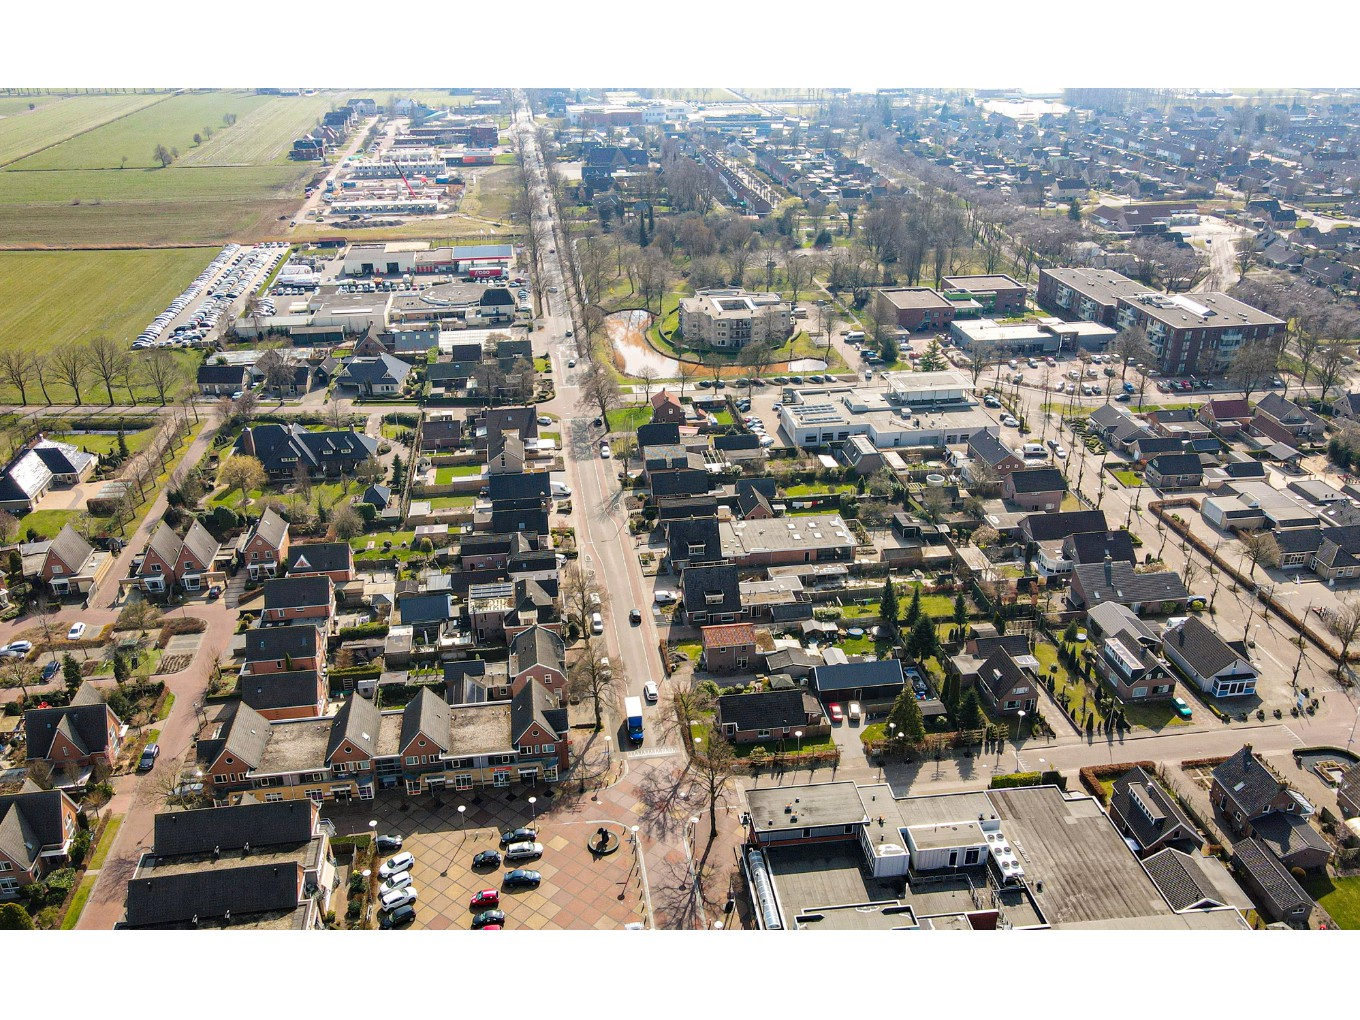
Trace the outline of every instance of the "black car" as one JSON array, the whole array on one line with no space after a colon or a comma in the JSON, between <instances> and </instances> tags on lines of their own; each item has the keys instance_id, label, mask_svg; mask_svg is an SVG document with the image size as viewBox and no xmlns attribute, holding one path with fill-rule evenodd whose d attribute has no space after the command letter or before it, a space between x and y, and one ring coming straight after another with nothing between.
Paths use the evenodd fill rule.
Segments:
<instances>
[{"instance_id":1,"label":"black car","mask_svg":"<svg viewBox=\"0 0 1360 1020\"><path fill-rule=\"evenodd\" d=\"M506 874L503 881L504 886L508 888L537 888L541 882L541 875L538 871L527 869L516 869Z\"/></svg>"},{"instance_id":2,"label":"black car","mask_svg":"<svg viewBox=\"0 0 1360 1020\"><path fill-rule=\"evenodd\" d=\"M496 910L487 910L475 916L472 921L472 929L480 929L491 926L500 927L504 925L505 917L504 911Z\"/></svg>"},{"instance_id":3,"label":"black car","mask_svg":"<svg viewBox=\"0 0 1360 1020\"><path fill-rule=\"evenodd\" d=\"M500 838L500 847L506 847L512 844L526 842L535 842L538 836L537 829L530 827L523 827L503 832Z\"/></svg>"},{"instance_id":4,"label":"black car","mask_svg":"<svg viewBox=\"0 0 1360 1020\"><path fill-rule=\"evenodd\" d=\"M642 622L642 615L640 609L635 608L630 611L629 618L631 624L637 625Z\"/></svg>"},{"instance_id":5,"label":"black car","mask_svg":"<svg viewBox=\"0 0 1360 1020\"><path fill-rule=\"evenodd\" d=\"M42 680L47 681L52 679L60 669L60 665L56 660L48 663L42 668L41 675Z\"/></svg>"},{"instance_id":6,"label":"black car","mask_svg":"<svg viewBox=\"0 0 1360 1020\"><path fill-rule=\"evenodd\" d=\"M472 865L474 868L491 867L499 867L501 863L501 856L499 852L495 850L488 850L477 853L473 859Z\"/></svg>"},{"instance_id":7,"label":"black car","mask_svg":"<svg viewBox=\"0 0 1360 1020\"><path fill-rule=\"evenodd\" d=\"M593 425L596 427L601 427L604 425L604 421L602 417L596 417L593 421Z\"/></svg>"},{"instance_id":8,"label":"black car","mask_svg":"<svg viewBox=\"0 0 1360 1020\"><path fill-rule=\"evenodd\" d=\"M416 912L415 907L409 903L399 906L391 911L381 914L379 920L381 929L390 930L410 924L414 920Z\"/></svg>"},{"instance_id":9,"label":"black car","mask_svg":"<svg viewBox=\"0 0 1360 1020\"><path fill-rule=\"evenodd\" d=\"M394 853L401 850L403 845L403 837L399 835L388 834L377 836L375 842L377 850L382 853Z\"/></svg>"},{"instance_id":10,"label":"black car","mask_svg":"<svg viewBox=\"0 0 1360 1020\"><path fill-rule=\"evenodd\" d=\"M160 752L158 744L153 743L146 746L141 755L137 768L139 772L151 771Z\"/></svg>"}]
</instances>

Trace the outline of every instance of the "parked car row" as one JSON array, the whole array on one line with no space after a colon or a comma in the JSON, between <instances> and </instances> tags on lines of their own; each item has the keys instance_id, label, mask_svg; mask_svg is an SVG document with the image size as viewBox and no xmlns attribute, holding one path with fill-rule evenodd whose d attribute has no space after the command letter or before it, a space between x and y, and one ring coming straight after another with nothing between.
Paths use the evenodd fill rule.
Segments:
<instances>
[{"instance_id":1,"label":"parked car row","mask_svg":"<svg viewBox=\"0 0 1360 1020\"><path fill-rule=\"evenodd\" d=\"M287 246L276 242L244 252L238 245L229 244L189 286L160 313L132 344L133 349L203 346L222 314L227 312L232 302L247 293L286 256ZM169 337L162 336L170 324L212 283L206 299L193 311L188 319L176 326Z\"/></svg>"}]
</instances>

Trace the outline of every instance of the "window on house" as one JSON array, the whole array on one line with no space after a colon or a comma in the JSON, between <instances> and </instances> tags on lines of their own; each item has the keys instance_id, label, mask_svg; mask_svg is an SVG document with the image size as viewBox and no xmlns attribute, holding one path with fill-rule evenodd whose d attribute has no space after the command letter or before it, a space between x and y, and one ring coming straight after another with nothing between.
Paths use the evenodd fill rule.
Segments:
<instances>
[{"instance_id":1,"label":"window on house","mask_svg":"<svg viewBox=\"0 0 1360 1020\"><path fill-rule=\"evenodd\" d=\"M810 838L811 832L810 828L802 828L802 838Z\"/></svg>"},{"instance_id":2,"label":"window on house","mask_svg":"<svg viewBox=\"0 0 1360 1020\"><path fill-rule=\"evenodd\" d=\"M273 791L265 794L264 801L270 803L283 801L284 796L281 792Z\"/></svg>"},{"instance_id":3,"label":"window on house","mask_svg":"<svg viewBox=\"0 0 1360 1020\"><path fill-rule=\"evenodd\" d=\"M770 738L770 729L758 729L757 732L757 737L761 739Z\"/></svg>"},{"instance_id":4,"label":"window on house","mask_svg":"<svg viewBox=\"0 0 1360 1020\"><path fill-rule=\"evenodd\" d=\"M406 764L412 766L417 765L421 762L419 756L408 756L405 760Z\"/></svg>"}]
</instances>

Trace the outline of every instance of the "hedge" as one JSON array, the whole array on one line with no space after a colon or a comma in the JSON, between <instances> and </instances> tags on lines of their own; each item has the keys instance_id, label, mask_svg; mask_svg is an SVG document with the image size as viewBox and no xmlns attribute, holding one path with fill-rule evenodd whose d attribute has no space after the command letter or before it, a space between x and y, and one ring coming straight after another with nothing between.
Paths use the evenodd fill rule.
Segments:
<instances>
[{"instance_id":1,"label":"hedge","mask_svg":"<svg viewBox=\"0 0 1360 1020\"><path fill-rule=\"evenodd\" d=\"M1066 786L1066 780L1061 774L1055 771L1029 772L994 775L991 780L990 789L1000 789L1054 785L1065 790Z\"/></svg>"},{"instance_id":2,"label":"hedge","mask_svg":"<svg viewBox=\"0 0 1360 1020\"><path fill-rule=\"evenodd\" d=\"M203 633L206 629L206 622L201 619L193 617L177 617L164 621L156 644L158 648L164 649L172 637L177 635Z\"/></svg>"},{"instance_id":3,"label":"hedge","mask_svg":"<svg viewBox=\"0 0 1360 1020\"><path fill-rule=\"evenodd\" d=\"M1155 774L1157 769L1156 763L1149 761L1117 763L1084 767L1079 770L1080 781L1090 793L1103 803L1107 800L1102 781L1112 778L1118 778L1135 768L1141 768L1150 774Z\"/></svg>"},{"instance_id":4,"label":"hedge","mask_svg":"<svg viewBox=\"0 0 1360 1020\"><path fill-rule=\"evenodd\" d=\"M373 622L339 629L336 634L337 639L342 641L370 637L383 637L389 633L389 624L380 622Z\"/></svg>"}]
</instances>

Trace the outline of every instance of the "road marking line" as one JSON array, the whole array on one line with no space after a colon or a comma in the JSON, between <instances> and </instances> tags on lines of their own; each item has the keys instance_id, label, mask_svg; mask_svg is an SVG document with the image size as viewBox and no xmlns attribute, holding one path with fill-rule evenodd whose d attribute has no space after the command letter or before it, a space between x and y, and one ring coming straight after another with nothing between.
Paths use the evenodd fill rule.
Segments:
<instances>
[{"instance_id":1,"label":"road marking line","mask_svg":"<svg viewBox=\"0 0 1360 1020\"><path fill-rule=\"evenodd\" d=\"M674 756L680 753L678 748L668 747L659 747L657 748L644 749L627 753L626 757L630 759L636 759L662 757Z\"/></svg>"},{"instance_id":2,"label":"road marking line","mask_svg":"<svg viewBox=\"0 0 1360 1020\"><path fill-rule=\"evenodd\" d=\"M1284 725L1282 728L1291 735L1299 745L1303 746L1306 742L1296 733L1288 725Z\"/></svg>"}]
</instances>

